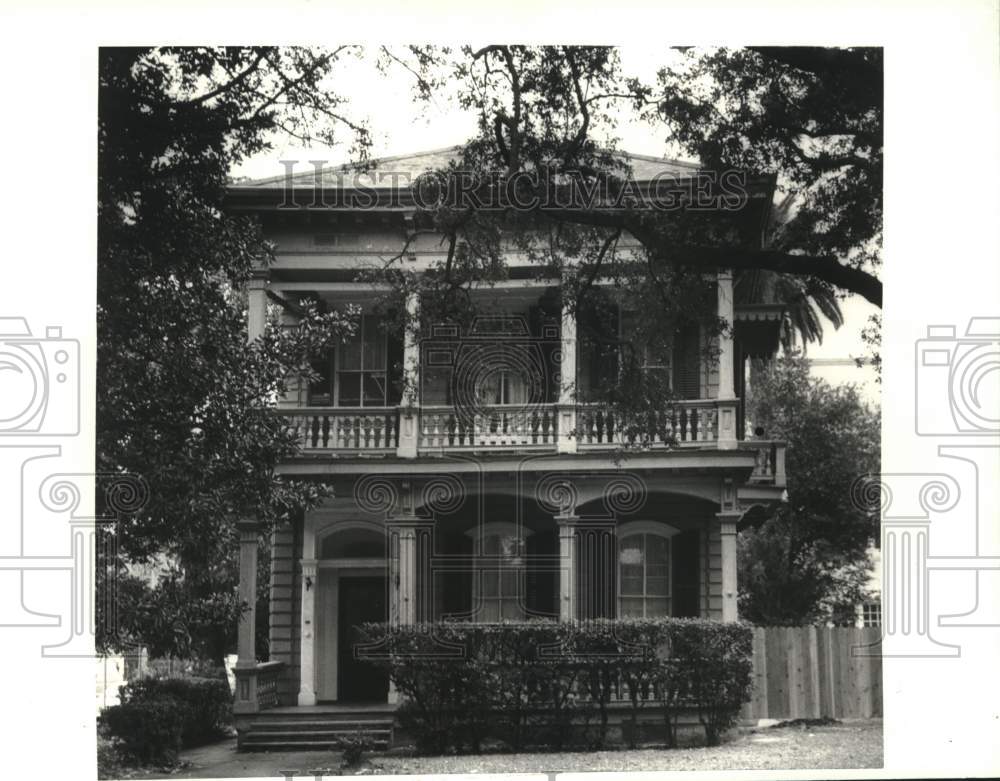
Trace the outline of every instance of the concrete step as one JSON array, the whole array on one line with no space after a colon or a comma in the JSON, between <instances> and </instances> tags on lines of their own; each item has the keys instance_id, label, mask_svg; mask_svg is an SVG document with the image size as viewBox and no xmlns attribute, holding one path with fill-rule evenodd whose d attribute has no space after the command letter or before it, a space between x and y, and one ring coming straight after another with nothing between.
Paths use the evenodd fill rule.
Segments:
<instances>
[{"instance_id":1,"label":"concrete step","mask_svg":"<svg viewBox=\"0 0 1000 781\"><path fill-rule=\"evenodd\" d=\"M307 720L259 719L254 721L251 730L295 731L321 729L333 729L341 731L348 731L390 729L394 724L392 717L384 719L356 720L358 721L314 719Z\"/></svg>"},{"instance_id":2,"label":"concrete step","mask_svg":"<svg viewBox=\"0 0 1000 781\"><path fill-rule=\"evenodd\" d=\"M314 750L327 751L336 750L335 745L337 735L303 736L296 736L281 734L276 736L272 735L255 735L251 733L245 736L241 746L242 750ZM391 742L391 735L386 733L381 735L372 735L368 736L376 748L387 748Z\"/></svg>"},{"instance_id":3,"label":"concrete step","mask_svg":"<svg viewBox=\"0 0 1000 781\"><path fill-rule=\"evenodd\" d=\"M285 731L259 730L255 728L246 734L248 738L255 739L273 740L282 739L298 739L343 738L358 737L360 732L353 730L316 729L312 730L292 732ZM390 729L380 729L378 730L370 730L363 733L365 737L375 740L392 734Z\"/></svg>"}]
</instances>

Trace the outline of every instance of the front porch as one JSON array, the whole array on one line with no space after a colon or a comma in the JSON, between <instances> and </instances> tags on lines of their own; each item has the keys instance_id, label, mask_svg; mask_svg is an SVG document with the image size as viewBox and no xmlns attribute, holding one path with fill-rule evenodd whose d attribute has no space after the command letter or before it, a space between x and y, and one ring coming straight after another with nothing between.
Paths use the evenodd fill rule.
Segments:
<instances>
[{"instance_id":1,"label":"front porch","mask_svg":"<svg viewBox=\"0 0 1000 781\"><path fill-rule=\"evenodd\" d=\"M627 470L591 455L538 455L516 464L441 457L405 465L395 458L380 463L331 461L297 465L299 477L319 476L334 483L336 496L295 523L275 530L271 538L270 662L257 662L247 618L241 625L236 712L245 733L264 733L263 741L280 738L270 733L293 730L271 722L299 720L304 731L325 731L301 715L346 714L361 723L366 709L384 723L397 700L386 678L357 657L353 626L370 620L399 625L439 621L485 621L539 619L570 621L629 616L691 616L726 621L736 620L736 524L751 501L758 505L781 497L773 481L751 482L758 470L774 470L773 462L739 449L719 452L711 459L690 451L653 454L630 460ZM243 591L255 594L257 531L247 524L243 538Z\"/></svg>"}]
</instances>

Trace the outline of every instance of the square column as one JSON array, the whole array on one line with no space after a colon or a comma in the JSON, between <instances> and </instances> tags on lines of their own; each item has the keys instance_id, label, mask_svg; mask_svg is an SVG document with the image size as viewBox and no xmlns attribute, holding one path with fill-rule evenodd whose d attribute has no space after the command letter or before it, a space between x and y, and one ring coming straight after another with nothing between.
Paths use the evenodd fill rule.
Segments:
<instances>
[{"instance_id":1,"label":"square column","mask_svg":"<svg viewBox=\"0 0 1000 781\"><path fill-rule=\"evenodd\" d=\"M557 407L558 427L557 453L577 453L576 422L577 326L575 313L569 304L564 301L562 307L560 336L561 340L560 352L559 399Z\"/></svg>"},{"instance_id":2,"label":"square column","mask_svg":"<svg viewBox=\"0 0 1000 781\"><path fill-rule=\"evenodd\" d=\"M258 539L259 525L253 521L242 521L237 523L240 549L239 560L239 597L241 602L246 604L247 608L240 616L238 630L238 657L235 670L237 679L234 713L254 713L258 711L256 670L255 631Z\"/></svg>"},{"instance_id":3,"label":"square column","mask_svg":"<svg viewBox=\"0 0 1000 781\"><path fill-rule=\"evenodd\" d=\"M315 598L317 579L317 561L313 559L302 559L301 621L300 632L300 688L297 698L298 706L316 705L315 680L315 635L316 629Z\"/></svg>"},{"instance_id":4,"label":"square column","mask_svg":"<svg viewBox=\"0 0 1000 781\"><path fill-rule=\"evenodd\" d=\"M560 621L567 622L577 620L576 591L576 522L580 519L574 515L560 515L555 517L559 532L560 569L559 574L559 609Z\"/></svg>"},{"instance_id":5,"label":"square column","mask_svg":"<svg viewBox=\"0 0 1000 781\"><path fill-rule=\"evenodd\" d=\"M718 426L718 449L733 449L737 448L736 431L736 418L737 408L734 377L734 330L735 318L732 273L730 269L719 269L717 277L717 313L719 318L725 322L726 329L719 337L719 351Z\"/></svg>"},{"instance_id":6,"label":"square column","mask_svg":"<svg viewBox=\"0 0 1000 781\"><path fill-rule=\"evenodd\" d=\"M723 512L715 515L720 525L722 584L722 621L727 622L734 622L738 620L738 589L737 566L737 523L742 514L738 512Z\"/></svg>"},{"instance_id":7,"label":"square column","mask_svg":"<svg viewBox=\"0 0 1000 781\"><path fill-rule=\"evenodd\" d=\"M416 458L419 438L420 372L419 296L414 292L410 292L406 299L406 322L404 334L403 357L403 380L404 386L399 413L400 427L397 454L400 458Z\"/></svg>"},{"instance_id":8,"label":"square column","mask_svg":"<svg viewBox=\"0 0 1000 781\"><path fill-rule=\"evenodd\" d=\"M269 278L269 272L266 268L254 270L247 284L248 300L248 341L252 342L262 336L265 329L267 317L267 309L266 290Z\"/></svg>"}]
</instances>

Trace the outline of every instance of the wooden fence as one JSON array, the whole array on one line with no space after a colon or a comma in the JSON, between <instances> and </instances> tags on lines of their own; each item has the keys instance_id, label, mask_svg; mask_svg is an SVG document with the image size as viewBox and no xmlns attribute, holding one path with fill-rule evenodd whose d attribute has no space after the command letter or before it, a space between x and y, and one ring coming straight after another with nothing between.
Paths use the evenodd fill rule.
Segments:
<instances>
[{"instance_id":1,"label":"wooden fence","mask_svg":"<svg viewBox=\"0 0 1000 781\"><path fill-rule=\"evenodd\" d=\"M808 627L771 627L754 629L754 693L751 701L744 706L742 718L750 720L834 717L839 719L880 717L882 713L882 664L879 645L882 630L877 627Z\"/></svg>"}]
</instances>

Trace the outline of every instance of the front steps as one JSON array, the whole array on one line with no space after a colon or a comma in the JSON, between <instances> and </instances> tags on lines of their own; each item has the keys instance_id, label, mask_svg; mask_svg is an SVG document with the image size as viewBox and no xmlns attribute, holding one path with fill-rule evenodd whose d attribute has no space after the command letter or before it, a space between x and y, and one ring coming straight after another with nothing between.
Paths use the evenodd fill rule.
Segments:
<instances>
[{"instance_id":1,"label":"front steps","mask_svg":"<svg viewBox=\"0 0 1000 781\"><path fill-rule=\"evenodd\" d=\"M363 736L371 742L374 748L386 749L392 745L394 728L394 706L380 704L371 706L325 705L302 707L281 707L264 710L252 716L243 717L237 721L238 749L250 751L336 750L339 739Z\"/></svg>"}]
</instances>

